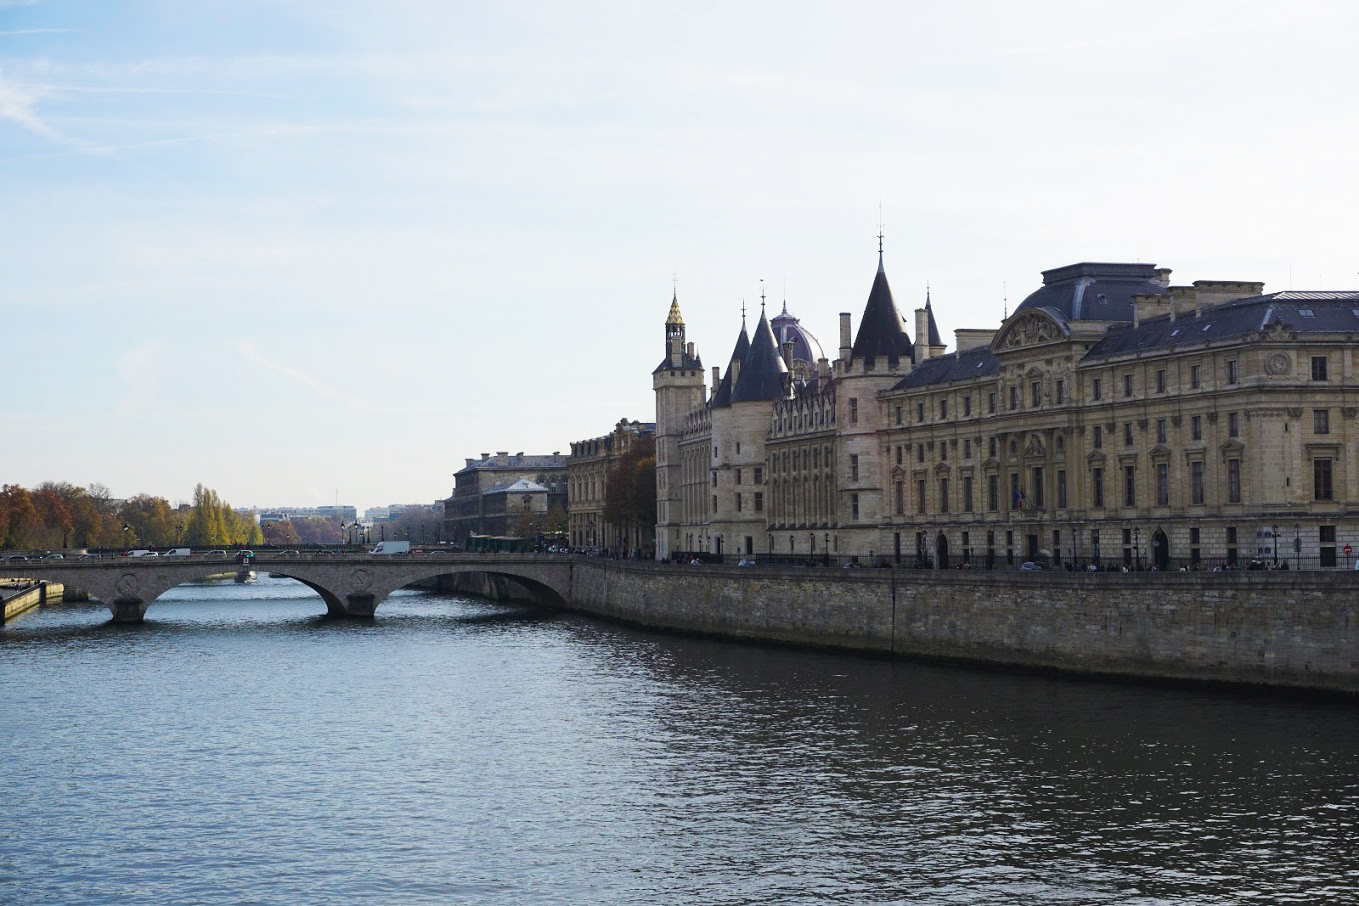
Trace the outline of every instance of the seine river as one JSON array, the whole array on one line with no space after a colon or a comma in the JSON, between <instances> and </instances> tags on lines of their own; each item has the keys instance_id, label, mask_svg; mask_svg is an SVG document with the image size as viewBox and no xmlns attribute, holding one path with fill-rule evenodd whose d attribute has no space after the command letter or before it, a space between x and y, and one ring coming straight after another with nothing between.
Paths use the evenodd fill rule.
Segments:
<instances>
[{"instance_id":1,"label":"seine river","mask_svg":"<svg viewBox=\"0 0 1359 906\"><path fill-rule=\"evenodd\" d=\"M288 580L182 586L151 606L144 626L112 626L102 605L64 604L22 616L0 630L0 903L491 903L1315 904L1359 902L1359 706L1221 691L1166 689L890 661L648 633L578 618L443 595L402 591L381 606L373 623L325 620L320 598Z\"/></svg>"}]
</instances>

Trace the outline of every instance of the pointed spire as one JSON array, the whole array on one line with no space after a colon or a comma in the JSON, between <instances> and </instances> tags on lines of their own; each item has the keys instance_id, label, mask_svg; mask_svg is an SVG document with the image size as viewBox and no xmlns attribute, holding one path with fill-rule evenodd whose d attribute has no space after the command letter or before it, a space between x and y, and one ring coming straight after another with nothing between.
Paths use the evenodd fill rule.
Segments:
<instances>
[{"instance_id":1,"label":"pointed spire","mask_svg":"<svg viewBox=\"0 0 1359 906\"><path fill-rule=\"evenodd\" d=\"M781 399L788 395L786 377L788 370L767 317L762 313L740 370L740 378L731 395L731 403Z\"/></svg>"},{"instance_id":2,"label":"pointed spire","mask_svg":"<svg viewBox=\"0 0 1359 906\"><path fill-rule=\"evenodd\" d=\"M683 326L684 323L677 299L677 289L672 296L672 303L666 321L666 325L676 325Z\"/></svg>"},{"instance_id":3,"label":"pointed spire","mask_svg":"<svg viewBox=\"0 0 1359 906\"><path fill-rule=\"evenodd\" d=\"M900 314L895 304L885 273L881 253L879 265L852 349L852 358L859 359L887 358L890 365L895 365L901 360L914 361L914 350Z\"/></svg>"},{"instance_id":4,"label":"pointed spire","mask_svg":"<svg viewBox=\"0 0 1359 906\"><path fill-rule=\"evenodd\" d=\"M939 347L944 345L932 311L929 286L927 281L927 296L924 308L926 312L928 328L927 336L928 344L932 347Z\"/></svg>"},{"instance_id":5,"label":"pointed spire","mask_svg":"<svg viewBox=\"0 0 1359 906\"><path fill-rule=\"evenodd\" d=\"M717 392L714 396L712 402L712 407L724 407L729 405L732 400L732 394L739 381L736 375L737 369L733 367L735 363L744 363L750 347L750 343L745 324L744 299L742 305L742 326L726 370Z\"/></svg>"}]
</instances>

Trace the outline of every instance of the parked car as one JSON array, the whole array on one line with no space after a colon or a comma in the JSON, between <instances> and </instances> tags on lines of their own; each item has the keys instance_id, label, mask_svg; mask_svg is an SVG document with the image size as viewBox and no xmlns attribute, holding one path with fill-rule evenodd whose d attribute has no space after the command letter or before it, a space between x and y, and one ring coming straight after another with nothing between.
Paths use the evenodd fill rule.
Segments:
<instances>
[{"instance_id":1,"label":"parked car","mask_svg":"<svg viewBox=\"0 0 1359 906\"><path fill-rule=\"evenodd\" d=\"M42 556L37 559L52 560L64 560L64 555L57 553L50 553Z\"/></svg>"},{"instance_id":2,"label":"parked car","mask_svg":"<svg viewBox=\"0 0 1359 906\"><path fill-rule=\"evenodd\" d=\"M1045 571L1049 570L1049 567L1039 562L1033 561L1025 561L1019 568L1020 571Z\"/></svg>"},{"instance_id":3,"label":"parked car","mask_svg":"<svg viewBox=\"0 0 1359 906\"><path fill-rule=\"evenodd\" d=\"M192 552L190 548L176 548L165 551L162 556L167 557L191 556Z\"/></svg>"},{"instance_id":4,"label":"parked car","mask_svg":"<svg viewBox=\"0 0 1359 906\"><path fill-rule=\"evenodd\" d=\"M153 557L159 557L158 553L155 551L144 549L137 549L124 552L123 556L136 558Z\"/></svg>"}]
</instances>

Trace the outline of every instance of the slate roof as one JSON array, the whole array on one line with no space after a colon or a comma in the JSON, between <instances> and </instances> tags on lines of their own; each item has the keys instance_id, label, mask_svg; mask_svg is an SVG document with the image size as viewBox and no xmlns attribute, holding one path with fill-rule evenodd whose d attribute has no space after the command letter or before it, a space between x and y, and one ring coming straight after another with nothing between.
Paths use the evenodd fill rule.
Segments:
<instances>
[{"instance_id":1,"label":"slate roof","mask_svg":"<svg viewBox=\"0 0 1359 906\"><path fill-rule=\"evenodd\" d=\"M1083 361L1176 346L1194 345L1239 337L1281 323L1299 333L1359 333L1359 291L1329 292L1302 292L1286 291L1226 303L1203 310L1199 317L1181 312L1173 323L1167 314L1145 319L1136 327L1130 324L1112 327L1083 357Z\"/></svg>"},{"instance_id":2,"label":"slate roof","mask_svg":"<svg viewBox=\"0 0 1359 906\"><path fill-rule=\"evenodd\" d=\"M892 390L903 390L967 380L995 375L999 369L999 359L992 354L988 346L979 346L959 352L928 358L913 368L911 372L894 386Z\"/></svg>"},{"instance_id":3,"label":"slate roof","mask_svg":"<svg viewBox=\"0 0 1359 906\"><path fill-rule=\"evenodd\" d=\"M801 324L799 319L789 314L785 300L781 314L772 319L771 325L776 341L781 345L788 341L793 341L793 358L814 365L824 354L818 340Z\"/></svg>"},{"instance_id":4,"label":"slate roof","mask_svg":"<svg viewBox=\"0 0 1359 906\"><path fill-rule=\"evenodd\" d=\"M901 316L896 306L888 284L880 252L879 265L852 349L852 358L870 360L883 356L893 365L902 359L913 361L914 349Z\"/></svg>"},{"instance_id":5,"label":"slate roof","mask_svg":"<svg viewBox=\"0 0 1359 906\"><path fill-rule=\"evenodd\" d=\"M536 482L531 481L527 479L521 479L509 484L494 487L485 492L488 494L532 492L545 492L549 490L546 487Z\"/></svg>"},{"instance_id":6,"label":"slate roof","mask_svg":"<svg viewBox=\"0 0 1359 906\"><path fill-rule=\"evenodd\" d=\"M1066 321L1085 320L1128 321L1133 320L1132 297L1139 294L1166 294L1169 288L1157 279L1157 265L1084 262L1042 272L1045 284L1025 299L1014 311L1036 308L1047 308L1059 313Z\"/></svg>"},{"instance_id":7,"label":"slate roof","mask_svg":"<svg viewBox=\"0 0 1359 906\"><path fill-rule=\"evenodd\" d=\"M928 317L928 345L932 347L937 347L945 345L942 340L933 313L928 288L927 291L927 299L924 307Z\"/></svg>"},{"instance_id":8,"label":"slate roof","mask_svg":"<svg viewBox=\"0 0 1359 906\"><path fill-rule=\"evenodd\" d=\"M712 407L727 407L732 400L732 396L734 380L734 371L733 362L743 362L749 350L750 345L745 324L743 319L742 327L727 367L726 372L721 381L717 393L713 396Z\"/></svg>"},{"instance_id":9,"label":"slate roof","mask_svg":"<svg viewBox=\"0 0 1359 906\"><path fill-rule=\"evenodd\" d=\"M523 455L516 454L502 457L503 462L497 460L497 456L491 456L467 465L456 474L480 470L515 469L544 469L565 468L567 464L567 457L559 454Z\"/></svg>"},{"instance_id":10,"label":"slate roof","mask_svg":"<svg viewBox=\"0 0 1359 906\"><path fill-rule=\"evenodd\" d=\"M749 349L742 364L739 377L730 397L732 403L781 399L787 397L786 378L788 371L768 320L762 310L760 320L750 341Z\"/></svg>"}]
</instances>

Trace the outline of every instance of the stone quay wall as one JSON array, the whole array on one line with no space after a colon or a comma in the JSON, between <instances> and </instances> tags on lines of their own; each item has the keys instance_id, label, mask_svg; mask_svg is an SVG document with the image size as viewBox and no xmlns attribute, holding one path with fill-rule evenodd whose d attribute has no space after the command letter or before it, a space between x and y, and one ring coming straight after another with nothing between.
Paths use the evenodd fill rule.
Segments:
<instances>
[{"instance_id":1,"label":"stone quay wall","mask_svg":"<svg viewBox=\"0 0 1359 906\"><path fill-rule=\"evenodd\" d=\"M0 611L0 624L42 604L63 600L64 587L61 583L43 582L34 582L23 580L5 580L0 583L0 602L4 603Z\"/></svg>"},{"instance_id":2,"label":"stone quay wall","mask_svg":"<svg viewBox=\"0 0 1359 906\"><path fill-rule=\"evenodd\" d=\"M1352 572L1081 573L743 568L579 560L574 562L572 609L642 625L724 636L896 655L918 656L1094 674L1235 683L1359 693L1359 576Z\"/></svg>"}]
</instances>

